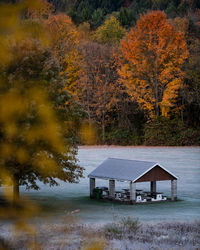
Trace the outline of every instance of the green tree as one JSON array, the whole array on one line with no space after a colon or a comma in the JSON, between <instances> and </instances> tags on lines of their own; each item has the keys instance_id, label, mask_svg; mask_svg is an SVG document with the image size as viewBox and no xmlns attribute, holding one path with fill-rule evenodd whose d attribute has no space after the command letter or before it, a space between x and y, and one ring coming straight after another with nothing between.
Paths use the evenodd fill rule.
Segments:
<instances>
[{"instance_id":1,"label":"green tree","mask_svg":"<svg viewBox=\"0 0 200 250\"><path fill-rule=\"evenodd\" d=\"M187 145L200 145L200 131L196 129L188 128L186 126L181 120L178 116L172 119L170 118L162 117L158 117L151 122L146 124L145 127L144 141L145 145L149 145L172 146L178 145L182 146Z\"/></svg>"},{"instance_id":2,"label":"green tree","mask_svg":"<svg viewBox=\"0 0 200 250\"><path fill-rule=\"evenodd\" d=\"M104 24L99 27L96 31L94 36L95 40L99 42L99 43L110 44L115 44L119 43L119 42L125 34L125 30L120 24L120 23L115 17L111 16L110 18L106 20Z\"/></svg>"},{"instance_id":3,"label":"green tree","mask_svg":"<svg viewBox=\"0 0 200 250\"><path fill-rule=\"evenodd\" d=\"M200 124L200 39L197 37L192 36L189 41L190 43L188 47L190 54L190 55L187 61L184 66L184 68L186 72L186 77L185 82L186 84L184 89L182 92L182 94L185 106L185 119L190 126L194 126L198 128L199 128Z\"/></svg>"},{"instance_id":4,"label":"green tree","mask_svg":"<svg viewBox=\"0 0 200 250\"><path fill-rule=\"evenodd\" d=\"M119 21L122 26L129 27L134 25L136 21L136 17L134 15L133 11L131 9L125 8L121 8L119 13L117 17Z\"/></svg>"},{"instance_id":5,"label":"green tree","mask_svg":"<svg viewBox=\"0 0 200 250\"><path fill-rule=\"evenodd\" d=\"M95 10L92 16L91 25L94 29L95 29L102 24L105 18L103 9L99 8Z\"/></svg>"},{"instance_id":6,"label":"green tree","mask_svg":"<svg viewBox=\"0 0 200 250\"><path fill-rule=\"evenodd\" d=\"M174 2L171 2L166 9L166 12L167 16L171 17L175 17L177 14L177 12L176 14L177 10L174 4L172 3Z\"/></svg>"}]
</instances>

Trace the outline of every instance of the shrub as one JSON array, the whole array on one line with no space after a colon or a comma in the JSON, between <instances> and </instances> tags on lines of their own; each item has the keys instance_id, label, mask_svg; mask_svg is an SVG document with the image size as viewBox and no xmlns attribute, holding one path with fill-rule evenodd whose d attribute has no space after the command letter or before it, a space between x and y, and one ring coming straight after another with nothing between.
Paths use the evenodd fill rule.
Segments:
<instances>
[{"instance_id":1,"label":"shrub","mask_svg":"<svg viewBox=\"0 0 200 250\"><path fill-rule=\"evenodd\" d=\"M122 225L125 232L132 233L136 233L139 228L140 228L140 224L138 219L133 219L130 217L123 217L121 220L121 225Z\"/></svg>"},{"instance_id":2,"label":"shrub","mask_svg":"<svg viewBox=\"0 0 200 250\"><path fill-rule=\"evenodd\" d=\"M124 129L116 128L111 131L106 133L106 143L110 144L119 145L140 145L142 143L141 138L136 132L129 130L131 129L126 128Z\"/></svg>"},{"instance_id":3,"label":"shrub","mask_svg":"<svg viewBox=\"0 0 200 250\"><path fill-rule=\"evenodd\" d=\"M130 234L135 234L138 230L140 228L140 224L138 219L133 219L130 217L123 217L122 219L117 222L113 222L106 225L104 229L105 235L106 237L111 238L121 239L122 238L130 238Z\"/></svg>"},{"instance_id":4,"label":"shrub","mask_svg":"<svg viewBox=\"0 0 200 250\"><path fill-rule=\"evenodd\" d=\"M122 228L120 224L119 223L115 223L113 222L108 224L107 224L104 229L105 235L106 237L110 238L114 238L121 239L123 234Z\"/></svg>"},{"instance_id":5,"label":"shrub","mask_svg":"<svg viewBox=\"0 0 200 250\"><path fill-rule=\"evenodd\" d=\"M150 123L146 124L145 129L144 141L145 145L172 146L196 145L200 145L200 131L196 129L196 130L191 128L187 128L181 120L177 118L171 119L162 117L158 117Z\"/></svg>"}]
</instances>

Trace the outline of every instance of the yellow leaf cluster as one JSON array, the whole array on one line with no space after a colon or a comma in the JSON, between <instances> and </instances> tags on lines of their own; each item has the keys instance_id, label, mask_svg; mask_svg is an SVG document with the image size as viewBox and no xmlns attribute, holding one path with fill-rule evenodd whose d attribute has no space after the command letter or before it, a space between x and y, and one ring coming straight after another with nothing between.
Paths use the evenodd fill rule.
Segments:
<instances>
[{"instance_id":1,"label":"yellow leaf cluster","mask_svg":"<svg viewBox=\"0 0 200 250\"><path fill-rule=\"evenodd\" d=\"M82 143L86 145L94 145L96 142L96 137L97 139L95 128L90 122L90 124L88 123L82 123L79 133L80 137Z\"/></svg>"},{"instance_id":2,"label":"yellow leaf cluster","mask_svg":"<svg viewBox=\"0 0 200 250\"><path fill-rule=\"evenodd\" d=\"M0 6L0 58L0 65L4 65L8 63L12 60L12 54L9 45L13 43L19 42L25 38L30 37L39 39L42 43L47 44L47 40L45 35L46 33L42 25L38 23L26 21L21 19L20 15L30 7L34 10L39 9L41 4L39 0L28 0L26 1L21 1L20 3L13 5L9 4L5 4Z\"/></svg>"}]
</instances>

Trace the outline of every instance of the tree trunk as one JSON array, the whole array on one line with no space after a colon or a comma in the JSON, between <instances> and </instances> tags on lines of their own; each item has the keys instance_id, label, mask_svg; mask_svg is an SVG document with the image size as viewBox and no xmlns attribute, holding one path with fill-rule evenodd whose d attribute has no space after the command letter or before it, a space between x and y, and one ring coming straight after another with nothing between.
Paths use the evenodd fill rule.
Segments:
<instances>
[{"instance_id":1,"label":"tree trunk","mask_svg":"<svg viewBox=\"0 0 200 250\"><path fill-rule=\"evenodd\" d=\"M154 81L155 89L155 96L156 104L155 111L156 117L159 117L159 108L158 101L159 103L158 96L158 79L157 64L157 58L156 56L155 63L155 83Z\"/></svg>"},{"instance_id":2,"label":"tree trunk","mask_svg":"<svg viewBox=\"0 0 200 250\"><path fill-rule=\"evenodd\" d=\"M103 109L102 120L102 138L104 144L105 141L105 113Z\"/></svg>"},{"instance_id":3,"label":"tree trunk","mask_svg":"<svg viewBox=\"0 0 200 250\"><path fill-rule=\"evenodd\" d=\"M182 96L181 100L182 102L181 115L181 121L184 122L184 116L183 111L184 101Z\"/></svg>"},{"instance_id":4,"label":"tree trunk","mask_svg":"<svg viewBox=\"0 0 200 250\"><path fill-rule=\"evenodd\" d=\"M87 105L88 117L89 123L90 125L91 116L90 115L90 111L89 98L89 90L88 81L86 81L86 88L87 92L86 90L87 96Z\"/></svg>"},{"instance_id":5,"label":"tree trunk","mask_svg":"<svg viewBox=\"0 0 200 250\"><path fill-rule=\"evenodd\" d=\"M17 177L15 177L13 183L13 205L15 206L17 203L19 199L19 181Z\"/></svg>"},{"instance_id":6,"label":"tree trunk","mask_svg":"<svg viewBox=\"0 0 200 250\"><path fill-rule=\"evenodd\" d=\"M103 104L102 119L102 135L103 143L105 143L105 116L106 102L106 95L107 87L106 89L107 85L107 80L103 86L104 87L103 100Z\"/></svg>"}]
</instances>

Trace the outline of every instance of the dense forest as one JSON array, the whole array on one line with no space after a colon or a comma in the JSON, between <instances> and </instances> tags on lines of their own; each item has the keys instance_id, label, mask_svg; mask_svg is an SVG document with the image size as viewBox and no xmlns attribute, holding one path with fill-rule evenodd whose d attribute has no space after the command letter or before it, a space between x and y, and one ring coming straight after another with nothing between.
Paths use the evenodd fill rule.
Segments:
<instances>
[{"instance_id":1,"label":"dense forest","mask_svg":"<svg viewBox=\"0 0 200 250\"><path fill-rule=\"evenodd\" d=\"M77 143L94 144L149 145L200 145L200 0L194 0L103 0L48 0L42 1L42 7L35 9L29 8L22 18L30 25L36 22L43 25L51 38L51 42L46 48L37 43L37 39L28 40L13 50L24 52L16 58L15 64L5 70L7 77L10 81L19 76L24 79L36 77L48 86L49 94L58 110L65 101L64 107L60 112L71 126L70 135ZM21 2L14 0L10 3ZM66 95L63 100L63 91Z\"/></svg>"}]
</instances>

